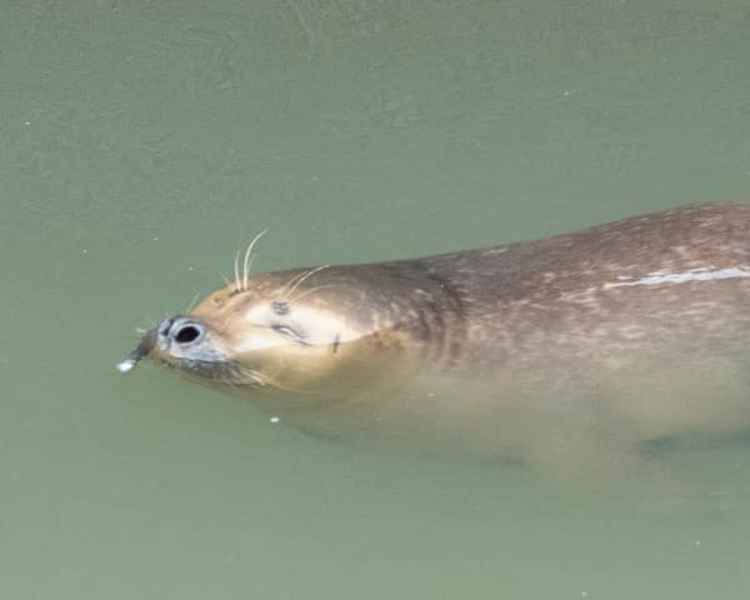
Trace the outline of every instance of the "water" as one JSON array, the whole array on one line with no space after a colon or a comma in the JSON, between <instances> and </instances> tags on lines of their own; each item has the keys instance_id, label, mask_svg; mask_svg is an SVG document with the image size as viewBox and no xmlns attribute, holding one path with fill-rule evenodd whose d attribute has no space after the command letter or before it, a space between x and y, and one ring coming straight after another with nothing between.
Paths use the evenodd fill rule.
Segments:
<instances>
[{"instance_id":1,"label":"water","mask_svg":"<svg viewBox=\"0 0 750 600\"><path fill-rule=\"evenodd\" d=\"M123 377L113 369L144 328L222 282L236 249L267 226L257 265L264 270L319 263L386 259L547 235L622 216L694 200L746 197L750 182L750 16L746 2L470 2L181 2L53 1L6 2L0 10L0 142L2 310L0 437L0 593L8 598L456 598L744 598L749 588L750 484L747 444L686 451L671 459L663 474L612 483L549 481L523 469L368 454L314 440L269 422L247 404L181 383L152 368Z\"/></svg>"}]
</instances>

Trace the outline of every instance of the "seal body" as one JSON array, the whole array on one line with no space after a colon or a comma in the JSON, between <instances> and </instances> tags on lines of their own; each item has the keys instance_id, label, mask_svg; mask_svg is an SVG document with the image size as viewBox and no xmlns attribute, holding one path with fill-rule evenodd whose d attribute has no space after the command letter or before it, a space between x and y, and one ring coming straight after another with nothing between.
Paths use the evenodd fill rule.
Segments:
<instances>
[{"instance_id":1,"label":"seal body","mask_svg":"<svg viewBox=\"0 0 750 600\"><path fill-rule=\"evenodd\" d=\"M190 314L167 319L147 335L140 352L200 382L249 396L276 419L325 436L406 442L420 448L445 443L490 457L512 457L524 460L584 459L610 453L637 451L646 442L699 432L722 434L750 427L750 205L721 204L684 207L627 219L545 239L407 260L367 264L332 266L245 276L206 297Z\"/></svg>"}]
</instances>

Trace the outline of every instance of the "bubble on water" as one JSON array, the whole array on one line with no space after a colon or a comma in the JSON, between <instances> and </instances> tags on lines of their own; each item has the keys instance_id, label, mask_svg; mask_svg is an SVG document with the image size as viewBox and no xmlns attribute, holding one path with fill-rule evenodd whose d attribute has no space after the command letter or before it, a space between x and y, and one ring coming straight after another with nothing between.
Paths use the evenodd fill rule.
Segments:
<instances>
[{"instance_id":1,"label":"bubble on water","mask_svg":"<svg viewBox=\"0 0 750 600\"><path fill-rule=\"evenodd\" d=\"M124 374L132 370L136 363L135 360L129 358L122 361L115 366L119 372Z\"/></svg>"}]
</instances>

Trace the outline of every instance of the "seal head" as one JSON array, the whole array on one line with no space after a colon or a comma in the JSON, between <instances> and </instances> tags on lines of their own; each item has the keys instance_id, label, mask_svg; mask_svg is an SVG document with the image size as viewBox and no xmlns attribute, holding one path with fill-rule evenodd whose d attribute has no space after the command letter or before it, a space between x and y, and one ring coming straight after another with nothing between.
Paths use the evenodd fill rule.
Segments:
<instances>
[{"instance_id":1,"label":"seal head","mask_svg":"<svg viewBox=\"0 0 750 600\"><path fill-rule=\"evenodd\" d=\"M328 402L349 397L353 389L360 389L376 377L381 381L386 373L392 381L401 369L393 365L395 354L407 359L402 341L407 334L384 329L381 312L370 303L363 303L361 296L369 294L366 284L357 286L357 291L335 283L336 275L295 294L292 290L295 284L311 270L259 274L241 286L232 284L209 295L189 314L166 318L145 335L139 346L117 368L126 373L145 355L162 365L174 368L189 379L215 387L240 392L293 392L310 404L317 404L311 399L317 397Z\"/></svg>"}]
</instances>

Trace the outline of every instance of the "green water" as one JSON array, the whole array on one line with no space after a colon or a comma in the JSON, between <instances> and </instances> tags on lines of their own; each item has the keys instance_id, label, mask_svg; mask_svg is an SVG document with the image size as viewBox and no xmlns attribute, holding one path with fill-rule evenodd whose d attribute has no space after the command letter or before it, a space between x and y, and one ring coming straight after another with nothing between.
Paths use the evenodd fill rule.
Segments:
<instances>
[{"instance_id":1,"label":"green water","mask_svg":"<svg viewBox=\"0 0 750 600\"><path fill-rule=\"evenodd\" d=\"M113 368L145 327L220 283L238 246L267 226L257 265L264 271L304 264L387 259L546 235L634 213L696 200L747 197L750 183L750 8L745 0L522 1L478 2L288 0L284 1L6 0L0 7L0 271L5 274L0 299L0 597L45 599L362 598L746 598L750 587L750 450L742 446L680 455L666 475L606 485L548 482L527 471L352 452L272 425L248 404L179 382L151 367L122 378Z\"/></svg>"}]
</instances>

